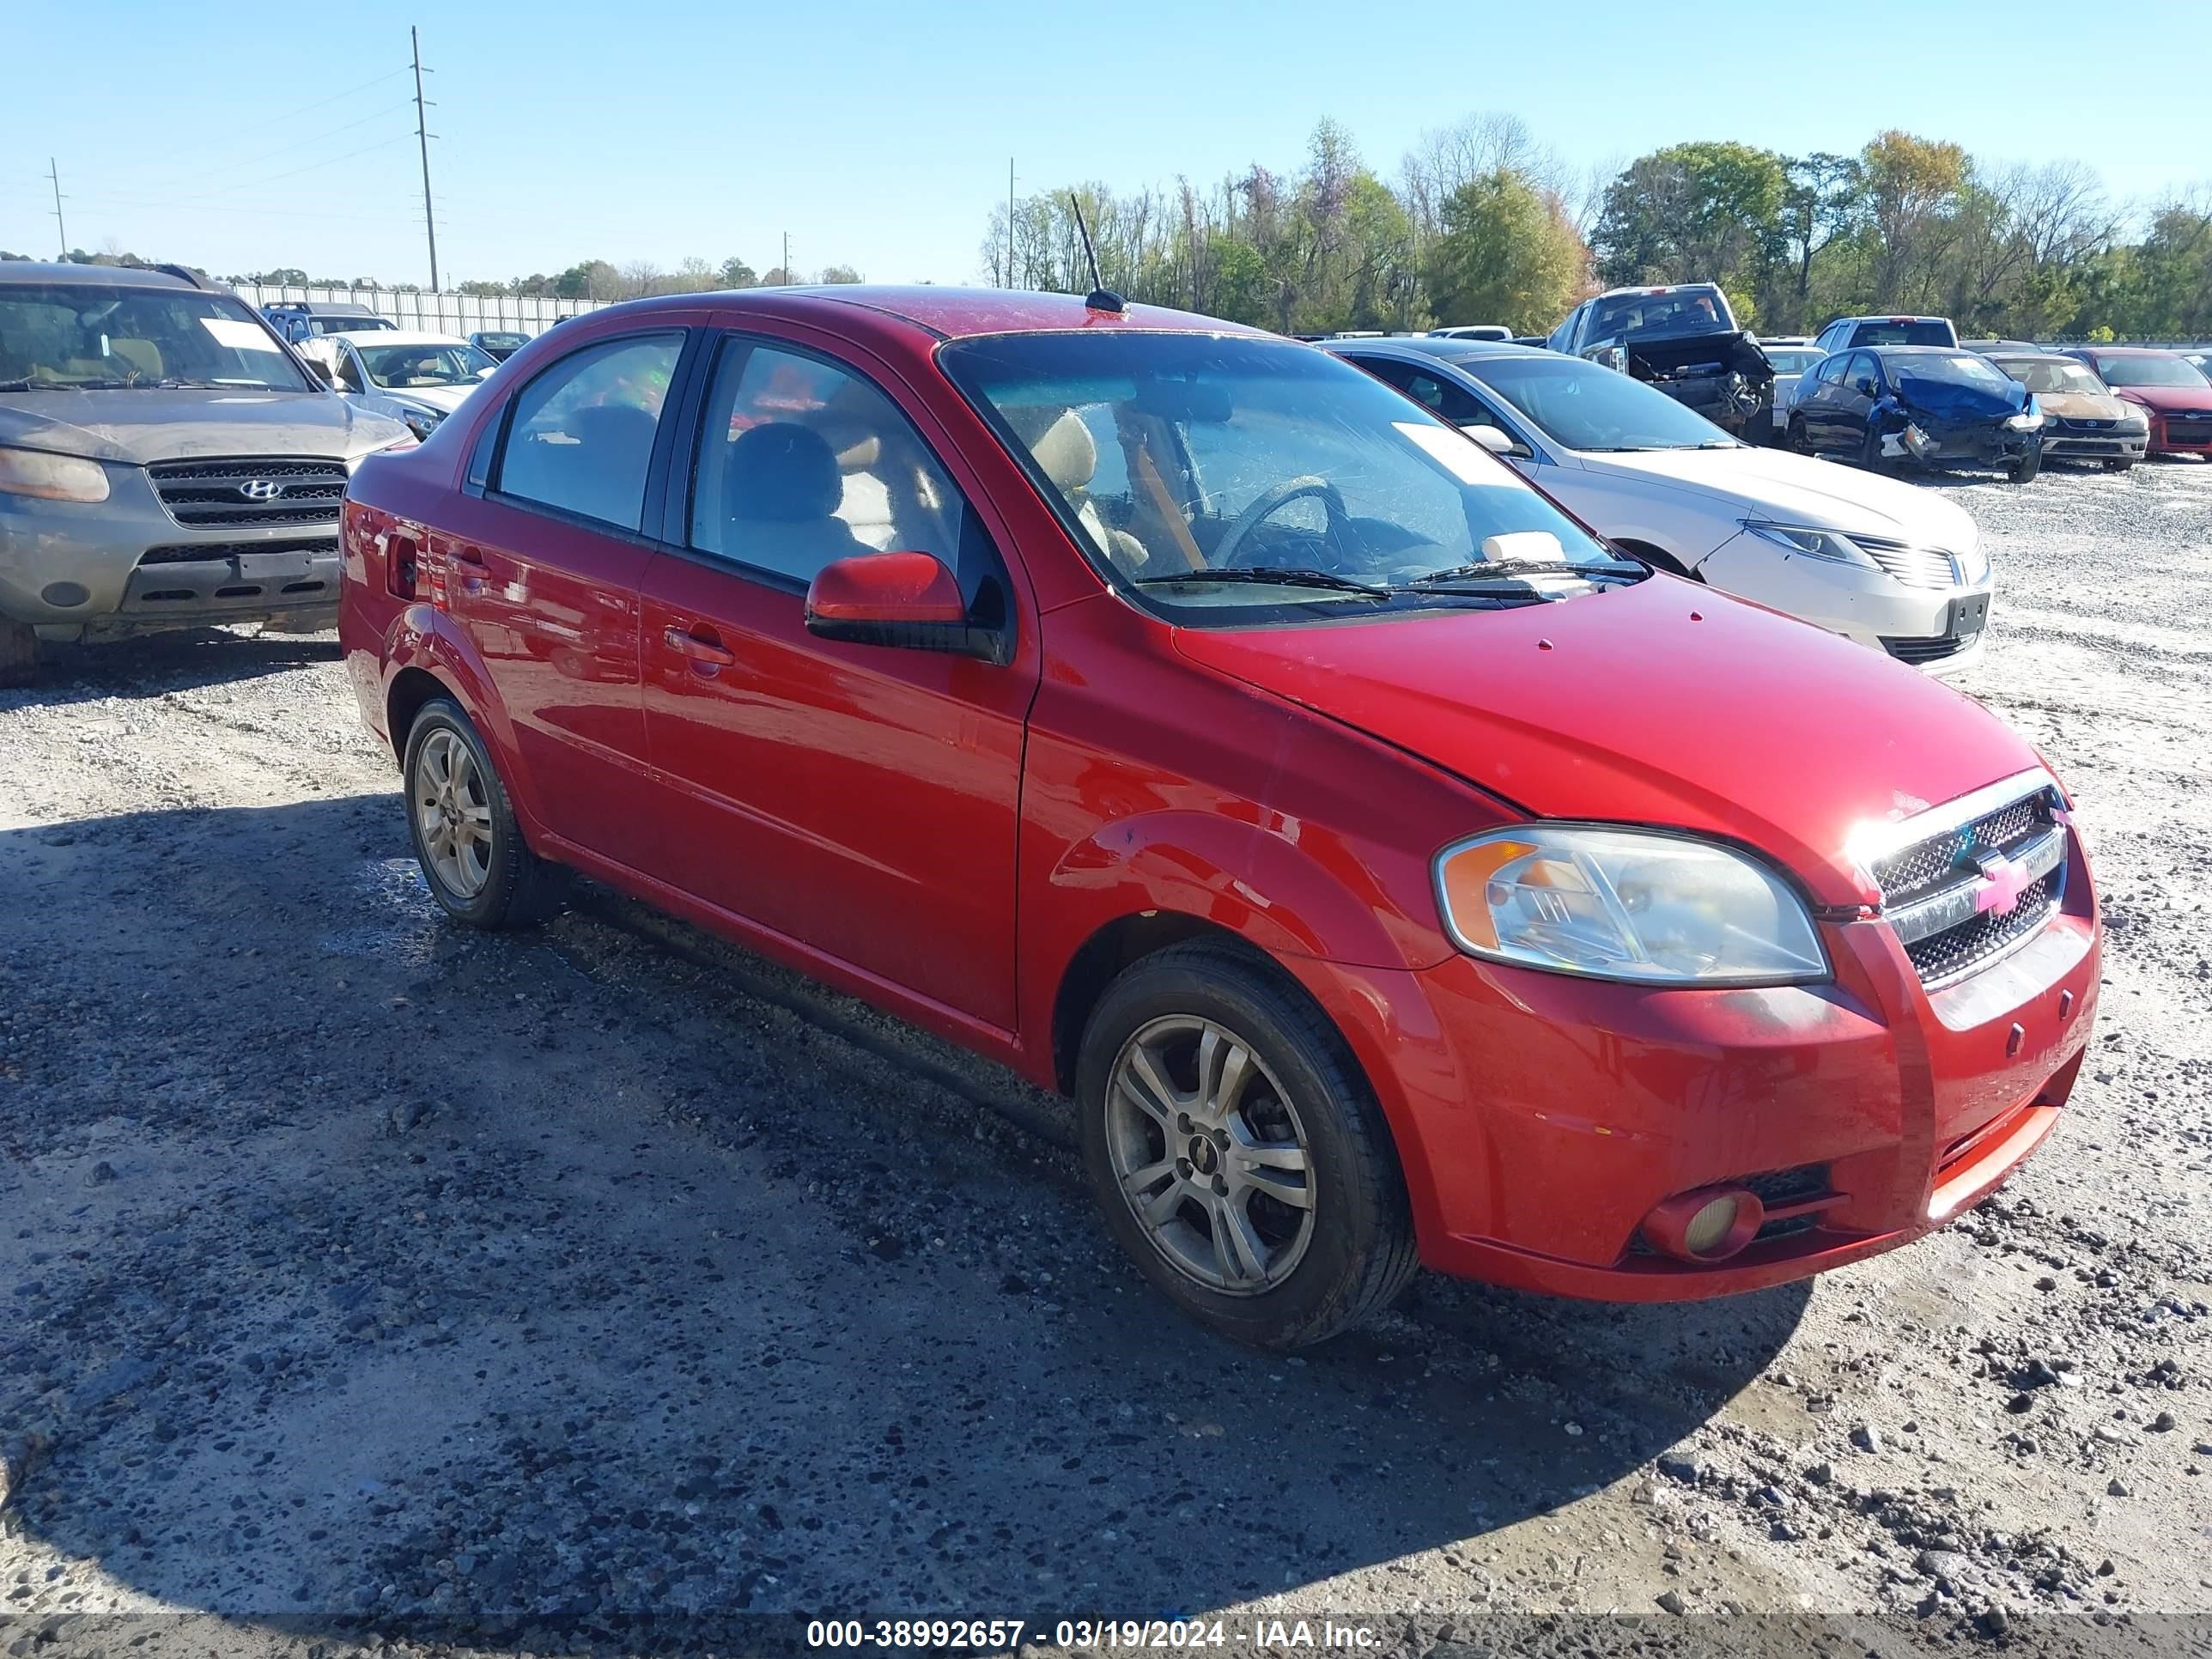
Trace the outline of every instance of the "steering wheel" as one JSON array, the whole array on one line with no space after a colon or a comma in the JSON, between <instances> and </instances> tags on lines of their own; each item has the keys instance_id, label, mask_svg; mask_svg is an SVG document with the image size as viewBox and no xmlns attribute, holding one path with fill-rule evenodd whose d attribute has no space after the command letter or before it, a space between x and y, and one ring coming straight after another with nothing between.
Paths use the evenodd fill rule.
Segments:
<instances>
[{"instance_id":1,"label":"steering wheel","mask_svg":"<svg viewBox=\"0 0 2212 1659\"><path fill-rule=\"evenodd\" d=\"M1261 523L1293 501L1314 496L1322 501L1332 534L1350 520L1339 488L1317 475L1302 475L1287 480L1261 494L1241 513L1215 547L1211 562L1218 568L1237 568L1245 543Z\"/></svg>"}]
</instances>

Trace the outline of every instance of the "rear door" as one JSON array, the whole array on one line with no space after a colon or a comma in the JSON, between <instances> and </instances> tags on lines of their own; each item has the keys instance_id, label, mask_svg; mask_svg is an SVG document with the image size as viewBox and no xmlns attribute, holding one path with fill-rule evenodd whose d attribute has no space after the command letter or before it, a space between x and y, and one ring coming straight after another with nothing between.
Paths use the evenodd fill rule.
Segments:
<instances>
[{"instance_id":1,"label":"rear door","mask_svg":"<svg viewBox=\"0 0 2212 1659\"><path fill-rule=\"evenodd\" d=\"M1003 1031L1014 1026L1014 876L1024 723L1038 678L1035 635L974 488L923 409L828 343L732 332L719 342L687 453L689 479L672 477L666 548L649 562L643 582L644 698L650 750L661 791L665 878L696 897L823 957ZM978 616L997 607L1014 641L1010 662L819 639L803 623L807 583L832 560L893 550L926 550L954 570Z\"/></svg>"},{"instance_id":2,"label":"rear door","mask_svg":"<svg viewBox=\"0 0 2212 1659\"><path fill-rule=\"evenodd\" d=\"M470 484L443 529L432 532L429 566L443 581L445 603L479 653L511 728L529 797L556 836L629 866L646 869L653 861L643 811L646 735L641 696L637 587L651 545L641 527L656 459L665 467L665 409L688 340L685 328L664 325L638 332L595 339L549 364L510 398L472 461Z\"/></svg>"}]
</instances>

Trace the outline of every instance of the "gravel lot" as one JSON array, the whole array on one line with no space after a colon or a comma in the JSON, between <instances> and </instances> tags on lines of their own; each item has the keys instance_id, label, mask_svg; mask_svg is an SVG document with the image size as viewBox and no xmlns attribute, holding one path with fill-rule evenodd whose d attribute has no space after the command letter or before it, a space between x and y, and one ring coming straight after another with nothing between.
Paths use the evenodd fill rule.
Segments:
<instances>
[{"instance_id":1,"label":"gravel lot","mask_svg":"<svg viewBox=\"0 0 2212 1659\"><path fill-rule=\"evenodd\" d=\"M1080 1188L1059 1103L803 981L597 890L534 935L483 939L440 924L408 859L390 760L362 738L329 639L177 638L71 658L46 688L0 699L0 1648L345 1650L369 1627L501 1650L732 1641L731 1613L1066 1618L1230 1612L1364 1623L1396 1651L1584 1651L1601 1613L1649 1647L1859 1651L1925 1644L2161 1651L2212 1636L2212 465L1948 486L1984 525L2002 581L1988 665L1965 686L2031 735L2075 788L2112 927L2100 1030L2066 1124L2015 1183L1944 1235L1812 1285L1676 1310L1570 1305L1427 1279L1383 1325L1295 1360L1250 1355L1169 1314L1110 1250Z\"/></svg>"}]
</instances>

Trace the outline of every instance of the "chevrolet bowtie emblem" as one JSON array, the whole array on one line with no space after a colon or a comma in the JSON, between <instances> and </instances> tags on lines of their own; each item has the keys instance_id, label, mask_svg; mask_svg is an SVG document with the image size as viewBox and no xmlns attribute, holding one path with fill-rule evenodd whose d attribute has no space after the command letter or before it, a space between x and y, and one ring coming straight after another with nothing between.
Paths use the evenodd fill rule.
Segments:
<instances>
[{"instance_id":1,"label":"chevrolet bowtie emblem","mask_svg":"<svg viewBox=\"0 0 2212 1659\"><path fill-rule=\"evenodd\" d=\"M1975 909L1978 914L2008 915L2016 908L2032 879L2023 864L2006 858L2002 853L1988 852L1978 855L1974 861L1984 882L1975 892Z\"/></svg>"}]
</instances>

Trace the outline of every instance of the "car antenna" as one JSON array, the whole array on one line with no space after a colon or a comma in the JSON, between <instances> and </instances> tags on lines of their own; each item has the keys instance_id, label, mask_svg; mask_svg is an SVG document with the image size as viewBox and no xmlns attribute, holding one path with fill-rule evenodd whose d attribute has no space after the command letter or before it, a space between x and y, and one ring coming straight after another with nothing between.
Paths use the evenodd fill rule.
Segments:
<instances>
[{"instance_id":1,"label":"car antenna","mask_svg":"<svg viewBox=\"0 0 2212 1659\"><path fill-rule=\"evenodd\" d=\"M1093 245L1077 197L1072 191L1069 194L1069 202L1081 237L1095 287L1085 299L1086 308L1118 313L1126 311L1125 302L1120 295L1104 288Z\"/></svg>"}]
</instances>

